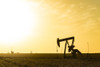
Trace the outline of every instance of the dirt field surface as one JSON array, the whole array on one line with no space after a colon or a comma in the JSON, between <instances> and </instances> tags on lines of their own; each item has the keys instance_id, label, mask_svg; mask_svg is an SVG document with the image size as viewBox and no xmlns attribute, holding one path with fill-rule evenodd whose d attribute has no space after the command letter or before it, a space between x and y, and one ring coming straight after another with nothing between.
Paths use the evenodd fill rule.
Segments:
<instances>
[{"instance_id":1,"label":"dirt field surface","mask_svg":"<svg viewBox=\"0 0 100 67\"><path fill-rule=\"evenodd\" d=\"M20 55L21 56L16 55L18 56L14 55L4 55L2 54L0 58L0 67L100 67L100 58L65 58L67 59L56 57L58 58L52 58L54 57L49 58L51 57L47 58L38 58L40 57L36 58L32 55L32 56L27 55L29 56L22 55L24 56Z\"/></svg>"}]
</instances>

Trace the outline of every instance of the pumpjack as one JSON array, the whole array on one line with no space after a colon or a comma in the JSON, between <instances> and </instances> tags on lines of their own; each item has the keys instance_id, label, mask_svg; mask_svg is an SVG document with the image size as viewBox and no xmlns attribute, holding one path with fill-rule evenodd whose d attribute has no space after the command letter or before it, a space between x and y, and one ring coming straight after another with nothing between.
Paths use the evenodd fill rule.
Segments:
<instances>
[{"instance_id":1,"label":"pumpjack","mask_svg":"<svg viewBox=\"0 0 100 67\"><path fill-rule=\"evenodd\" d=\"M76 46L72 45L74 44L74 39L76 38L72 37L67 37L69 38L65 38L61 39L57 38L57 44L59 48L60 46L60 42L65 41L65 45L64 54L64 59L66 56L66 47L68 43L68 52L71 52L72 56L75 57L76 57L76 53L80 54L81 55L82 55L80 51L77 49L72 49ZM70 46L68 40L72 40L72 42Z\"/></svg>"}]
</instances>

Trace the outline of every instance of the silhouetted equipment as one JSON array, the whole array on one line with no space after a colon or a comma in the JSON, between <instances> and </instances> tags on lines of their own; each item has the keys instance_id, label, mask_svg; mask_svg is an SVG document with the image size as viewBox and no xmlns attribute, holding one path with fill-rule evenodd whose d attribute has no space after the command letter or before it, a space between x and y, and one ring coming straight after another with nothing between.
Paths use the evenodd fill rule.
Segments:
<instances>
[{"instance_id":1,"label":"silhouetted equipment","mask_svg":"<svg viewBox=\"0 0 100 67\"><path fill-rule=\"evenodd\" d=\"M57 44L60 48L60 42L65 41L65 45L64 54L64 59L66 56L65 57L66 50L66 45L68 44L69 46L68 40L71 40L72 38L72 44L70 45L73 45L74 41L74 37L71 37L62 39L57 38Z\"/></svg>"},{"instance_id":2,"label":"silhouetted equipment","mask_svg":"<svg viewBox=\"0 0 100 67\"><path fill-rule=\"evenodd\" d=\"M68 48L68 52L71 52L73 57L76 57L76 53L81 54L79 55L83 55L81 53L78 49L72 49L76 46L70 45L72 46L68 46L69 50Z\"/></svg>"},{"instance_id":3,"label":"silhouetted equipment","mask_svg":"<svg viewBox=\"0 0 100 67\"><path fill-rule=\"evenodd\" d=\"M68 38L61 39L57 38L57 43L60 48L60 42L65 41L67 41L65 42L69 44L68 41L69 40L73 39L72 40L72 46L74 42L74 37L70 37Z\"/></svg>"},{"instance_id":4,"label":"silhouetted equipment","mask_svg":"<svg viewBox=\"0 0 100 67\"><path fill-rule=\"evenodd\" d=\"M11 54L14 54L14 51L11 51Z\"/></svg>"},{"instance_id":5,"label":"silhouetted equipment","mask_svg":"<svg viewBox=\"0 0 100 67\"><path fill-rule=\"evenodd\" d=\"M74 58L76 55L76 53L82 54L81 53L78 49L72 49L76 46L72 45L74 44L74 37L67 37L69 38L65 38L61 39L57 38L57 44L60 48L60 42L65 41L65 45L64 54L64 59L66 57L65 53L66 55L66 47L68 43L68 49L69 47L68 52L71 52ZM71 47L69 44L68 40L72 40L72 42Z\"/></svg>"}]
</instances>

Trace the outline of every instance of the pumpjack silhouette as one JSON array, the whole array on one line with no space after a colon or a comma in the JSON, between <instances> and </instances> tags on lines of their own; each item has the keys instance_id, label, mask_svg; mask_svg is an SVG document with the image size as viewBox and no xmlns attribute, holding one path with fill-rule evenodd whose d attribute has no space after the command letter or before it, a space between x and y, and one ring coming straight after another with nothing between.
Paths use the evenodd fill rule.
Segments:
<instances>
[{"instance_id":1,"label":"pumpjack silhouette","mask_svg":"<svg viewBox=\"0 0 100 67\"><path fill-rule=\"evenodd\" d=\"M74 57L75 58L77 53L81 55L82 55L80 51L78 49L74 49L75 46L73 45L74 43L74 37L67 37L69 38L65 38L61 39L57 38L57 44L59 48L60 46L60 42L65 41L66 41L65 44L64 54L64 58L66 58L66 47L68 43L68 52L71 52L73 58ZM68 40L71 40L72 38L72 44L70 46Z\"/></svg>"}]
</instances>

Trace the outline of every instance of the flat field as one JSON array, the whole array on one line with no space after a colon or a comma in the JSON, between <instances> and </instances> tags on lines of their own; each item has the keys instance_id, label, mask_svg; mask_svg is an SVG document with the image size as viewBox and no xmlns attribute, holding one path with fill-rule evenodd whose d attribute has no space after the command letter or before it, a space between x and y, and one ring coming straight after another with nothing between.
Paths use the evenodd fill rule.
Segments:
<instances>
[{"instance_id":1,"label":"flat field","mask_svg":"<svg viewBox=\"0 0 100 67\"><path fill-rule=\"evenodd\" d=\"M70 54L66 55L66 57L64 60L63 55L64 54L27 54L29 53L25 54L19 53L21 54L0 54L0 67L100 67L100 54L90 54L86 55L88 54L83 54L83 56L82 57L78 56L77 58L72 58Z\"/></svg>"}]
</instances>

